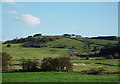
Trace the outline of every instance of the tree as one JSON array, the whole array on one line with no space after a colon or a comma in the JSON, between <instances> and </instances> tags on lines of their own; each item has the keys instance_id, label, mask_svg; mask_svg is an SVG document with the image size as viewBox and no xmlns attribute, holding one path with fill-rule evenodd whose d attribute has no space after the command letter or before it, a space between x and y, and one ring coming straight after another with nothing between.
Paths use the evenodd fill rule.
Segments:
<instances>
[{"instance_id":1,"label":"tree","mask_svg":"<svg viewBox=\"0 0 120 84\"><path fill-rule=\"evenodd\" d=\"M41 69L45 71L72 71L72 64L70 60L70 58L66 57L53 58L49 57L50 58L45 58L41 61L43 62L41 65Z\"/></svg>"},{"instance_id":2,"label":"tree","mask_svg":"<svg viewBox=\"0 0 120 84\"><path fill-rule=\"evenodd\" d=\"M42 70L47 71L52 71L52 67L51 62L54 60L50 57L46 58L45 58L41 61L43 62L40 67L41 67Z\"/></svg>"},{"instance_id":3,"label":"tree","mask_svg":"<svg viewBox=\"0 0 120 84\"><path fill-rule=\"evenodd\" d=\"M60 58L55 58L58 60L59 70L60 71L71 71L72 69L72 64L69 57L58 57Z\"/></svg>"},{"instance_id":4,"label":"tree","mask_svg":"<svg viewBox=\"0 0 120 84\"><path fill-rule=\"evenodd\" d=\"M4 72L8 71L9 68L8 68L12 61L12 57L7 53L6 52L2 52L2 71Z\"/></svg>"},{"instance_id":5,"label":"tree","mask_svg":"<svg viewBox=\"0 0 120 84\"><path fill-rule=\"evenodd\" d=\"M9 45L8 43L7 47L11 47L10 43Z\"/></svg>"},{"instance_id":6,"label":"tree","mask_svg":"<svg viewBox=\"0 0 120 84\"><path fill-rule=\"evenodd\" d=\"M35 59L25 59L23 58L21 59L22 63L23 64L21 64L23 68L23 71L36 71L37 69L38 64L39 62Z\"/></svg>"}]
</instances>

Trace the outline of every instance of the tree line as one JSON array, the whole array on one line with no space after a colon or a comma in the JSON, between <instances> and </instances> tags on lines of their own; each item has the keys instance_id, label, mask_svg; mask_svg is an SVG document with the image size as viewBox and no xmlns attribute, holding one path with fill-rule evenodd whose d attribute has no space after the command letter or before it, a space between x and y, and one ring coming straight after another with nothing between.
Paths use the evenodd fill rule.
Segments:
<instances>
[{"instance_id":1,"label":"tree line","mask_svg":"<svg viewBox=\"0 0 120 84\"><path fill-rule=\"evenodd\" d=\"M3 43L4 44L8 44L8 46L9 48L11 43L12 44L23 43L22 46L25 47L36 47L40 48L41 47L45 47L45 45L43 45L43 43L51 41L55 41L55 40L63 38L62 36L41 36L38 34L37 36L37 34L33 36L29 36L25 38L19 38L21 39L16 38L12 40L9 40Z\"/></svg>"},{"instance_id":2,"label":"tree line","mask_svg":"<svg viewBox=\"0 0 120 84\"><path fill-rule=\"evenodd\" d=\"M25 37L27 38L19 38L21 39L16 38L12 40L7 40L9 41L4 42L4 44L10 44L23 43L27 42L36 43L40 43L52 41L56 41L55 40L63 38L63 36L43 36L40 34L34 34L36 35Z\"/></svg>"},{"instance_id":3,"label":"tree line","mask_svg":"<svg viewBox=\"0 0 120 84\"><path fill-rule=\"evenodd\" d=\"M66 71L67 72L72 71L73 67L72 63L71 62L69 57L56 57L58 58L46 57L48 58L44 58L42 61L42 63L38 62L40 61L36 59L26 59L22 58L21 61L22 63L19 65L22 66L22 71L29 72L33 71L31 72L38 71L59 71L57 72L62 71ZM1 53L0 53L2 56L2 69L0 69L4 72L9 72L10 71L9 67L12 63L12 58L8 53L4 52L3 52Z\"/></svg>"}]
</instances>

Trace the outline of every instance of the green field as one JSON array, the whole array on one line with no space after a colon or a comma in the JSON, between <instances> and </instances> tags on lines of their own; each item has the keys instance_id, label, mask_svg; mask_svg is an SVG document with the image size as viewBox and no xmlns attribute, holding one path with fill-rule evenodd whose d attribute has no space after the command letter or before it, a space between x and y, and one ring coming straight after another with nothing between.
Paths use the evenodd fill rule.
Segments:
<instances>
[{"instance_id":1,"label":"green field","mask_svg":"<svg viewBox=\"0 0 120 84\"><path fill-rule=\"evenodd\" d=\"M45 57L57 57L62 56L66 53L68 49L63 49L55 48L56 52L52 52L51 50L55 49L53 48L44 47L42 48L27 48L19 46L22 44L12 44L12 46L10 48L6 47L6 43L5 46L4 44L2 49L4 49L1 51L9 53L13 58L14 59L18 59L16 60L23 58L23 57L26 58L34 58L41 59Z\"/></svg>"},{"instance_id":2,"label":"green field","mask_svg":"<svg viewBox=\"0 0 120 84\"><path fill-rule=\"evenodd\" d=\"M27 81L32 82L118 82L118 74L112 74L106 75L108 74L104 75L95 75L81 74L69 72L24 72L24 73L22 72L20 73L3 73L3 82L29 82Z\"/></svg>"},{"instance_id":3,"label":"green field","mask_svg":"<svg viewBox=\"0 0 120 84\"><path fill-rule=\"evenodd\" d=\"M73 60L72 63L80 64L78 63L82 64L83 62L85 65L86 66L81 66L77 65L72 67L74 67L73 70L76 71L80 71L92 69L99 68L103 68L107 71L118 71L118 68L120 68L119 65L119 63L118 63L120 60L116 59L105 59L101 60ZM97 63L105 63L103 64L95 64Z\"/></svg>"}]
</instances>

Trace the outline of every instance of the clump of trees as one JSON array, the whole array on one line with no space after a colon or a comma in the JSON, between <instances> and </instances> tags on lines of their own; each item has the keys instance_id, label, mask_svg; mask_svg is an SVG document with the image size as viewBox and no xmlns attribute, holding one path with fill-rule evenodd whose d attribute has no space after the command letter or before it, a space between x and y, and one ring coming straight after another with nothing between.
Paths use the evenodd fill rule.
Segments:
<instances>
[{"instance_id":1,"label":"clump of trees","mask_svg":"<svg viewBox=\"0 0 120 84\"><path fill-rule=\"evenodd\" d=\"M114 45L110 43L107 44L107 45L100 50L100 55L106 58L120 58L119 54L120 54L119 50L120 52L120 49L118 45Z\"/></svg>"},{"instance_id":2,"label":"clump of trees","mask_svg":"<svg viewBox=\"0 0 120 84\"><path fill-rule=\"evenodd\" d=\"M2 61L1 59L2 63L2 71L4 72L9 71L9 66L12 62L12 58L8 53L4 52L3 52L1 53L0 54L1 56L2 54Z\"/></svg>"},{"instance_id":3,"label":"clump of trees","mask_svg":"<svg viewBox=\"0 0 120 84\"><path fill-rule=\"evenodd\" d=\"M70 60L70 58L66 57L60 57L56 58L48 57L49 58L45 58L42 60L42 64L40 65L39 61L36 59L26 59L22 58L21 60L22 60L21 66L22 64L23 71L40 71L38 70L43 71L66 71L67 72L72 71L72 67L73 69L72 65L73 66Z\"/></svg>"},{"instance_id":4,"label":"clump of trees","mask_svg":"<svg viewBox=\"0 0 120 84\"><path fill-rule=\"evenodd\" d=\"M70 60L70 58L66 57L53 58L49 57L48 58L44 58L42 61L43 63L41 65L41 69L45 71L68 71L66 72L72 71L72 66L73 66Z\"/></svg>"},{"instance_id":5,"label":"clump of trees","mask_svg":"<svg viewBox=\"0 0 120 84\"><path fill-rule=\"evenodd\" d=\"M38 66L39 62L35 59L26 59L22 58L21 61L22 61L21 66L22 64L23 71L37 71L38 70Z\"/></svg>"}]
</instances>

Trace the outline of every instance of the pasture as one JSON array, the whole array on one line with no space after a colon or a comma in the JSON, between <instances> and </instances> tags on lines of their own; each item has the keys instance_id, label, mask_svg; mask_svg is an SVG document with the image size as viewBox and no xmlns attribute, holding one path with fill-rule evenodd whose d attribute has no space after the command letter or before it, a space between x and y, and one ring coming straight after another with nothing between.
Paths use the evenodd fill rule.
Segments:
<instances>
[{"instance_id":1,"label":"pasture","mask_svg":"<svg viewBox=\"0 0 120 84\"><path fill-rule=\"evenodd\" d=\"M45 57L57 57L62 56L66 53L68 49L62 49L56 48L55 47L55 52L51 51L54 50L54 48L42 47L44 48L28 48L19 46L22 44L11 44L11 45L10 49L8 46L7 48L5 43L5 46L4 44L2 48L3 50L1 51L9 53L13 58L14 59L19 60L17 59L26 58L30 58L28 59L32 58L43 59Z\"/></svg>"},{"instance_id":2,"label":"pasture","mask_svg":"<svg viewBox=\"0 0 120 84\"><path fill-rule=\"evenodd\" d=\"M112 74L96 75L81 74L69 72L22 72L20 73L3 73L3 82L118 82L118 74Z\"/></svg>"}]
</instances>

